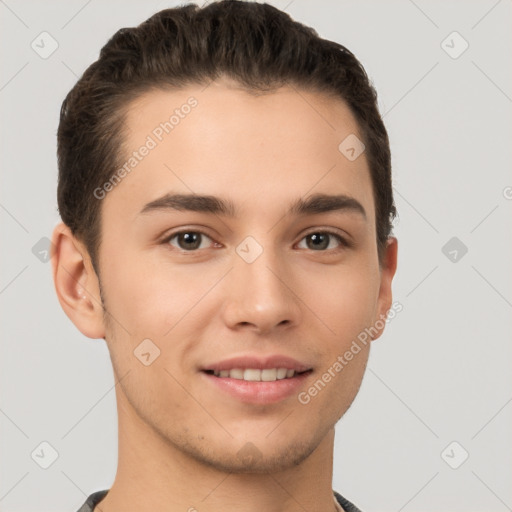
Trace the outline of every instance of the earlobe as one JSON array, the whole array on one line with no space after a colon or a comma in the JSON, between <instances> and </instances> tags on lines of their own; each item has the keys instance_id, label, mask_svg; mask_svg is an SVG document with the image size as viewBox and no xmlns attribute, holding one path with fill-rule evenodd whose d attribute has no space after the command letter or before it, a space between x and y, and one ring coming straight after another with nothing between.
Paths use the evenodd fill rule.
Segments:
<instances>
[{"instance_id":1,"label":"earlobe","mask_svg":"<svg viewBox=\"0 0 512 512\"><path fill-rule=\"evenodd\" d=\"M66 315L85 336L95 339L104 338L105 334L103 322L103 307L100 296L98 280L84 246L74 237L69 227L60 222L55 228L52 236L53 252L51 260L54 284L58 299Z\"/></svg>"}]
</instances>

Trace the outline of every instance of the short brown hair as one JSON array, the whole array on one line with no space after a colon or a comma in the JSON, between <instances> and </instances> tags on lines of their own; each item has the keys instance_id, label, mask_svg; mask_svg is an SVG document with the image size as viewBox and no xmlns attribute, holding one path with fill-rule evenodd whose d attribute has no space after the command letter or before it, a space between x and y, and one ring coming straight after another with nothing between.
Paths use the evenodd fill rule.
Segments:
<instances>
[{"instance_id":1,"label":"short brown hair","mask_svg":"<svg viewBox=\"0 0 512 512\"><path fill-rule=\"evenodd\" d=\"M95 270L99 276L98 254L101 241L101 200L92 192L110 179L123 160L124 122L127 104L148 90L208 83L223 75L236 80L243 87L251 91L269 92L288 83L302 89L320 92L343 99L352 111L359 125L371 174L376 213L377 244L380 264L396 212L391 184L391 160L388 136L377 107L377 95L362 65L350 51L340 44L320 38L315 30L295 21L287 14L268 4L233 0L221 0L201 8L193 4L162 10L134 28L123 28L116 32L102 48L98 60L91 64L66 97L61 108L58 132L58 156L59 176L57 196L60 216L76 238L85 244Z\"/></svg>"}]
</instances>

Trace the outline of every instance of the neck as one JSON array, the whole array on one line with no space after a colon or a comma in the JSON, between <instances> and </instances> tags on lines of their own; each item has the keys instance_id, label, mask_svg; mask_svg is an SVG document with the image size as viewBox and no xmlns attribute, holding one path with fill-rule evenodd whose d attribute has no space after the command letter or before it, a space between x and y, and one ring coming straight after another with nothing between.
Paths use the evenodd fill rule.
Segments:
<instances>
[{"instance_id":1,"label":"neck","mask_svg":"<svg viewBox=\"0 0 512 512\"><path fill-rule=\"evenodd\" d=\"M332 487L332 474L334 439L334 428L330 429L312 452L299 464L275 472L261 473L231 473L193 457L168 439L164 438L137 416L122 393L117 396L119 433L118 438L118 466L115 479L107 495L96 507L94 512L116 512L123 511L151 512L163 510L170 512L204 512L221 510L225 512L260 512L264 510L268 512L335 512L335 505Z\"/></svg>"}]
</instances>

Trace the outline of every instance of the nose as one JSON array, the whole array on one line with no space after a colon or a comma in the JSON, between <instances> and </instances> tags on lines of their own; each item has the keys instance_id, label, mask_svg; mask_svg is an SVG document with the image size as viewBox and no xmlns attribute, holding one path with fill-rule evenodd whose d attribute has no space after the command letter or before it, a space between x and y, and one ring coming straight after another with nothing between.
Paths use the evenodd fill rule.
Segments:
<instances>
[{"instance_id":1,"label":"nose","mask_svg":"<svg viewBox=\"0 0 512 512\"><path fill-rule=\"evenodd\" d=\"M237 254L234 255L234 267L229 274L223 311L224 321L232 329L249 329L260 334L267 334L276 329L284 329L297 325L301 316L300 299L294 290L294 279L292 269L286 266L286 262L282 258L278 258L271 249L266 248L255 261L249 263Z\"/></svg>"}]
</instances>

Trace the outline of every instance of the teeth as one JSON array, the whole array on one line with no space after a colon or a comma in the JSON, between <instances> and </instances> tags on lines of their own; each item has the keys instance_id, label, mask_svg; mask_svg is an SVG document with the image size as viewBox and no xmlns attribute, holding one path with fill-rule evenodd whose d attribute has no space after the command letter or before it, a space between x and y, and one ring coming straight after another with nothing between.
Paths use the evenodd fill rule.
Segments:
<instances>
[{"instance_id":1,"label":"teeth","mask_svg":"<svg viewBox=\"0 0 512 512\"><path fill-rule=\"evenodd\" d=\"M241 380L245 379L244 378L244 370L240 369L234 369L230 370L226 370L220 373L227 373L226 377L229 377Z\"/></svg>"},{"instance_id":2,"label":"teeth","mask_svg":"<svg viewBox=\"0 0 512 512\"><path fill-rule=\"evenodd\" d=\"M261 380L264 381L273 381L277 380L277 369L264 369L262 370L261 371Z\"/></svg>"},{"instance_id":3,"label":"teeth","mask_svg":"<svg viewBox=\"0 0 512 512\"><path fill-rule=\"evenodd\" d=\"M262 381L266 382L284 379L293 377L295 373L294 369L278 368L274 368L272 369L235 369L218 371L214 371L215 376L223 378L227 378L227 377L241 380L252 381Z\"/></svg>"},{"instance_id":4,"label":"teeth","mask_svg":"<svg viewBox=\"0 0 512 512\"><path fill-rule=\"evenodd\" d=\"M243 379L247 381L261 381L261 370L257 369L245 369Z\"/></svg>"},{"instance_id":5,"label":"teeth","mask_svg":"<svg viewBox=\"0 0 512 512\"><path fill-rule=\"evenodd\" d=\"M287 374L287 369L285 368L279 368L277 371L277 379L281 379L286 378Z\"/></svg>"}]
</instances>

